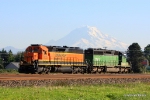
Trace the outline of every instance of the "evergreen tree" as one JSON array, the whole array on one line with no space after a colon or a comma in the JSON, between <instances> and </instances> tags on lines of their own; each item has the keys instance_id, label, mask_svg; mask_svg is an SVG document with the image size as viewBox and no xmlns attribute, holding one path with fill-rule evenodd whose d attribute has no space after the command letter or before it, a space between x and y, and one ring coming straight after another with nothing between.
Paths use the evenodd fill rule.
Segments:
<instances>
[{"instance_id":1,"label":"evergreen tree","mask_svg":"<svg viewBox=\"0 0 150 100\"><path fill-rule=\"evenodd\" d=\"M6 50L4 50L4 47L0 53L0 67L3 68L7 65L8 59L8 54Z\"/></svg>"},{"instance_id":2,"label":"evergreen tree","mask_svg":"<svg viewBox=\"0 0 150 100\"><path fill-rule=\"evenodd\" d=\"M8 61L7 62L9 63L15 61L14 56L11 50L9 50L8 55L8 59L7 57Z\"/></svg>"},{"instance_id":3,"label":"evergreen tree","mask_svg":"<svg viewBox=\"0 0 150 100\"><path fill-rule=\"evenodd\" d=\"M0 69L3 69L4 68L3 63L3 59L1 57L2 52L0 50Z\"/></svg>"},{"instance_id":4,"label":"evergreen tree","mask_svg":"<svg viewBox=\"0 0 150 100\"><path fill-rule=\"evenodd\" d=\"M128 60L131 62L132 66L132 71L136 73L142 72L142 67L143 69L142 62L144 58L143 55L141 48L138 43L133 43L133 44L129 46L127 51L128 53L127 52L128 58Z\"/></svg>"},{"instance_id":5,"label":"evergreen tree","mask_svg":"<svg viewBox=\"0 0 150 100\"><path fill-rule=\"evenodd\" d=\"M15 62L20 62L23 56L23 52L18 52L15 56L14 54L15 60Z\"/></svg>"},{"instance_id":6,"label":"evergreen tree","mask_svg":"<svg viewBox=\"0 0 150 100\"><path fill-rule=\"evenodd\" d=\"M144 55L149 62L149 66L150 64L150 44L148 44L144 49Z\"/></svg>"}]
</instances>

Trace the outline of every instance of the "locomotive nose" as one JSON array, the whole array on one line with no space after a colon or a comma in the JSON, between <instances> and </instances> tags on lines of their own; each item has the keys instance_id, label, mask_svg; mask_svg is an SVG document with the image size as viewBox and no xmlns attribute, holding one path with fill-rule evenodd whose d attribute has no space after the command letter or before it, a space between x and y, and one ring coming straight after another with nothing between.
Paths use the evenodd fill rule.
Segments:
<instances>
[{"instance_id":1,"label":"locomotive nose","mask_svg":"<svg viewBox=\"0 0 150 100\"><path fill-rule=\"evenodd\" d=\"M36 60L38 60L38 53L34 53L30 52L31 53L26 53L24 56L26 57L24 58L26 62L31 63Z\"/></svg>"},{"instance_id":2,"label":"locomotive nose","mask_svg":"<svg viewBox=\"0 0 150 100\"><path fill-rule=\"evenodd\" d=\"M32 61L38 60L38 53L33 53L32 56Z\"/></svg>"}]
</instances>

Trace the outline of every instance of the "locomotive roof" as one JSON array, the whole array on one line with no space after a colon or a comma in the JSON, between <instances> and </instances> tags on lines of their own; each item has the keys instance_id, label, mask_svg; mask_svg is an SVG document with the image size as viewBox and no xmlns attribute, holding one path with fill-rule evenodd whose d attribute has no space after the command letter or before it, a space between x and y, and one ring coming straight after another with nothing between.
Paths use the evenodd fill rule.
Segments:
<instances>
[{"instance_id":1,"label":"locomotive roof","mask_svg":"<svg viewBox=\"0 0 150 100\"><path fill-rule=\"evenodd\" d=\"M52 45L48 46L40 44L31 44L31 46L46 46L47 47L49 51L59 51L60 49L66 51L75 50L79 51L78 50L80 51L83 50L83 49L79 47L75 47L63 46L50 46ZM89 48L85 50L101 51L107 51L114 52L112 51L119 52L121 51L114 50L111 50L99 48ZM123 52L121 52L121 53L122 53Z\"/></svg>"},{"instance_id":2,"label":"locomotive roof","mask_svg":"<svg viewBox=\"0 0 150 100\"><path fill-rule=\"evenodd\" d=\"M89 49L85 49L87 50L100 51L116 51L118 50L111 50L99 48L87 48ZM118 51L118 52L119 52L120 51Z\"/></svg>"},{"instance_id":3,"label":"locomotive roof","mask_svg":"<svg viewBox=\"0 0 150 100\"><path fill-rule=\"evenodd\" d=\"M31 44L31 46L41 46L43 44Z\"/></svg>"},{"instance_id":4,"label":"locomotive roof","mask_svg":"<svg viewBox=\"0 0 150 100\"><path fill-rule=\"evenodd\" d=\"M52 48L60 48L64 49L62 48L67 49L65 48L74 49L82 49L79 47L74 47L62 46L47 46L45 47Z\"/></svg>"},{"instance_id":5,"label":"locomotive roof","mask_svg":"<svg viewBox=\"0 0 150 100\"><path fill-rule=\"evenodd\" d=\"M75 53L83 53L83 49L82 49L78 47L74 47L62 46L45 46L47 47L49 51L58 52L62 52Z\"/></svg>"},{"instance_id":6,"label":"locomotive roof","mask_svg":"<svg viewBox=\"0 0 150 100\"><path fill-rule=\"evenodd\" d=\"M79 47L75 47L63 46L48 46L40 44L31 44L31 46L45 46L49 48L65 48L78 49L82 49Z\"/></svg>"}]
</instances>

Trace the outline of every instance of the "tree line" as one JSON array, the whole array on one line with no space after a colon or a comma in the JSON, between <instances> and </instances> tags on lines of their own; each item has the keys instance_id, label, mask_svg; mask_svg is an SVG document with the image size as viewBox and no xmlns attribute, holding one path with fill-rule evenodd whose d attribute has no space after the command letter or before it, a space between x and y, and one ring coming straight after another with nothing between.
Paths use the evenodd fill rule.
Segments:
<instances>
[{"instance_id":1,"label":"tree line","mask_svg":"<svg viewBox=\"0 0 150 100\"><path fill-rule=\"evenodd\" d=\"M142 63L145 59L149 61L149 65L150 63L150 44L147 45L144 49L144 51L142 51L140 45L137 43L132 43L128 48L126 54L127 52L127 59L131 66L131 70L135 73L141 73L144 69L145 68L142 64ZM0 66L1 70L3 68L11 62L20 62L20 61L23 57L23 52L18 52L17 54L13 54L11 50L10 49L7 53L7 51L3 49L0 52Z\"/></svg>"},{"instance_id":2,"label":"tree line","mask_svg":"<svg viewBox=\"0 0 150 100\"><path fill-rule=\"evenodd\" d=\"M23 56L23 52L18 52L17 54L13 54L11 50L10 49L7 53L7 51L3 49L0 51L0 69L2 69L6 67L10 62L20 62L20 60L21 60Z\"/></svg>"}]
</instances>

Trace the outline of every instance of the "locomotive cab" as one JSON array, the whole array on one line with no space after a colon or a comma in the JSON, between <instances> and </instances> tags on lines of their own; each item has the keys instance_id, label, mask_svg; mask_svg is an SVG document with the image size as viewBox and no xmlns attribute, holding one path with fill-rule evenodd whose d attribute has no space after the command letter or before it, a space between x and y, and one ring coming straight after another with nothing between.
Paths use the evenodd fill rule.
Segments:
<instances>
[{"instance_id":1,"label":"locomotive cab","mask_svg":"<svg viewBox=\"0 0 150 100\"><path fill-rule=\"evenodd\" d=\"M32 63L34 61L42 59L46 59L44 60L48 59L48 49L44 46L37 44L32 44L31 46L27 47L27 48L24 54L24 61L27 63Z\"/></svg>"}]
</instances>

